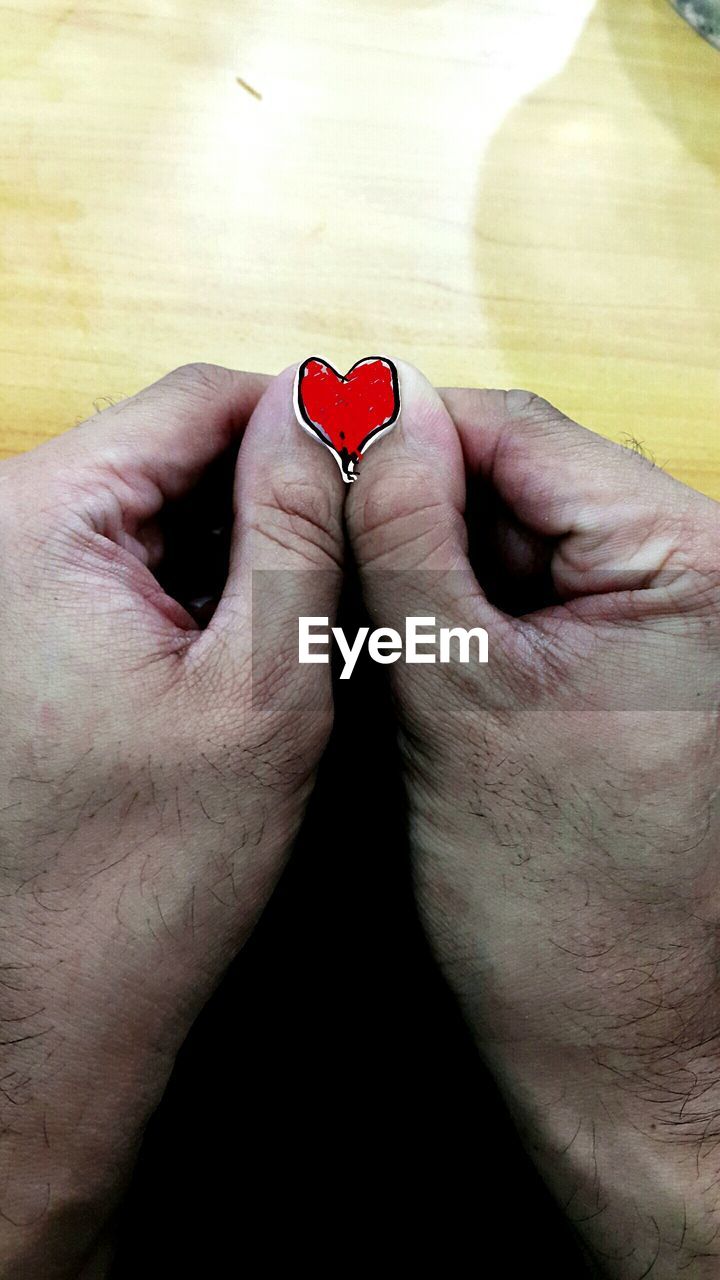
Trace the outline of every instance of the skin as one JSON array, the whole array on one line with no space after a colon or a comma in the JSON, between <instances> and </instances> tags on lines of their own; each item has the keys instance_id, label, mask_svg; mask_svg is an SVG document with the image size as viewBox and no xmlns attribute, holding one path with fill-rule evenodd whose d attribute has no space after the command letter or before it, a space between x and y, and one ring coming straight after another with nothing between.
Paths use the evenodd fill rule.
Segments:
<instances>
[{"instance_id":1,"label":"skin","mask_svg":"<svg viewBox=\"0 0 720 1280\"><path fill-rule=\"evenodd\" d=\"M716 1277L720 1258L720 993L718 986L720 903L719 704L720 698L720 507L668 477L643 457L586 432L538 397L522 391L434 390L415 369L402 365L402 422L377 451L370 450L346 502L350 538L373 622L402 630L407 615L435 616L437 625L483 626L489 635L489 664L391 666L408 796L418 904L433 947L539 1168L581 1236L598 1274L625 1280Z\"/></svg>"},{"instance_id":2,"label":"skin","mask_svg":"<svg viewBox=\"0 0 720 1280\"><path fill-rule=\"evenodd\" d=\"M416 370L400 364L402 422L362 460L359 481L346 496L332 460L297 428L291 411L292 368L272 380L206 366L186 368L29 455L0 464L0 578L5 606L0 623L0 1269L5 1277L102 1275L108 1254L97 1234L123 1193L147 1119L157 1105L187 1029L260 914L292 845L333 715L328 668L296 662L297 614L333 616L341 578L342 506L374 623L403 630L406 615L434 615L438 625L485 626L491 642L488 666L393 666L420 910L435 950L540 1169L583 1236L600 1274L615 1277L711 1276L716 1272L720 1118L717 970L718 876L718 508L629 452L603 442L527 392L434 391ZM206 630L160 588L152 571L163 557L157 517L162 505L186 492L227 446L240 440L229 582Z\"/></svg>"},{"instance_id":3,"label":"skin","mask_svg":"<svg viewBox=\"0 0 720 1280\"><path fill-rule=\"evenodd\" d=\"M263 910L293 843L332 722L329 668L296 666L297 612L333 615L342 575L342 489L331 461L318 468L319 449L295 427L291 401L293 368L273 380L210 366L189 366L29 454L0 464L0 591L0 937L0 1270L5 1280L102 1275L107 1251L96 1239L126 1185L147 1119L159 1102L179 1048L195 1017ZM234 485L235 512L228 583L206 630L159 586L152 570L163 554L156 517L165 503L186 493L212 461L241 440Z\"/></svg>"}]
</instances>

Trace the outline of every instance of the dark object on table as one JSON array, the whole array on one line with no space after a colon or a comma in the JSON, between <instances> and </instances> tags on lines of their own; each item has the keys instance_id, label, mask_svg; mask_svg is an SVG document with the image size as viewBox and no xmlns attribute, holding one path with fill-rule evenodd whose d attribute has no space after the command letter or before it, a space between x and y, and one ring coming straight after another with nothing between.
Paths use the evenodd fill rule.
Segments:
<instances>
[{"instance_id":1,"label":"dark object on table","mask_svg":"<svg viewBox=\"0 0 720 1280\"><path fill-rule=\"evenodd\" d=\"M714 46L720 49L720 0L671 0L673 6L679 14L685 18L695 30Z\"/></svg>"}]
</instances>

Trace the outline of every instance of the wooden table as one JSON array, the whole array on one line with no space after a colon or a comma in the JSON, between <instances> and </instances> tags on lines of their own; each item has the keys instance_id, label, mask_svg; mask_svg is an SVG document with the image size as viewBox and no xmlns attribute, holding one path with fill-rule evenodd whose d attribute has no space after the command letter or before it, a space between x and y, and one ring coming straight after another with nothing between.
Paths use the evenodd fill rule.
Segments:
<instances>
[{"instance_id":1,"label":"wooden table","mask_svg":"<svg viewBox=\"0 0 720 1280\"><path fill-rule=\"evenodd\" d=\"M617 439L636 438L678 476L720 499L720 55L683 24L665 0L261 0L10 0L0 11L0 253L3 299L0 321L0 450L19 451L134 391L177 364L200 359L271 372L314 352L343 367L372 350L415 361L437 383L530 387L584 423Z\"/></svg>"}]
</instances>

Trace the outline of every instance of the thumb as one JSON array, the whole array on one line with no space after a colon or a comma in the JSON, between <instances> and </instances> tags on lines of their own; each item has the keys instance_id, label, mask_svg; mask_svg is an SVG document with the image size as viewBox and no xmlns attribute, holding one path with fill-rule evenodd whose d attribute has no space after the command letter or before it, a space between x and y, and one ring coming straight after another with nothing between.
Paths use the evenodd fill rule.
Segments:
<instances>
[{"instance_id":1,"label":"thumb","mask_svg":"<svg viewBox=\"0 0 720 1280\"><path fill-rule=\"evenodd\" d=\"M399 421L389 435L362 459L356 484L348 493L346 510L348 525L358 563L366 569L454 569L465 567L465 538L463 517L465 494L464 466L461 445L453 422L438 393L417 369L403 362L397 362L401 405Z\"/></svg>"},{"instance_id":2,"label":"thumb","mask_svg":"<svg viewBox=\"0 0 720 1280\"><path fill-rule=\"evenodd\" d=\"M492 632L495 651L499 660L504 645L514 644L511 621L487 602L468 561L464 514L466 486L463 453L455 425L439 394L414 366L397 361L401 405L399 421L391 433L363 458L357 480L346 496L346 517L349 537L362 582L364 598L376 625L403 632L407 617L435 618L437 626L482 627ZM429 674L423 662L419 671Z\"/></svg>"},{"instance_id":3,"label":"thumb","mask_svg":"<svg viewBox=\"0 0 720 1280\"><path fill-rule=\"evenodd\" d=\"M251 643L253 700L271 697L307 710L324 708L330 699L329 666L319 668L328 678L320 680L317 665L301 666L298 661L299 617L308 615L334 618L341 585L344 536L342 524L343 485L331 456L300 430L293 411L293 388L296 366L290 366L273 379L259 400L247 426L238 457L235 487L235 520L227 585L209 628L222 643L223 656L247 659L248 639Z\"/></svg>"}]
</instances>

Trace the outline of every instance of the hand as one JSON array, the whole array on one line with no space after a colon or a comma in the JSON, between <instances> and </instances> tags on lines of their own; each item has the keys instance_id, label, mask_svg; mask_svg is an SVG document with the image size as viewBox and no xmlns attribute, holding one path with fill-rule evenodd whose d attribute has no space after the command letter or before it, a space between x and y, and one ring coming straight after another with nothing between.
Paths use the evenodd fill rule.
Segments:
<instances>
[{"instance_id":1,"label":"hand","mask_svg":"<svg viewBox=\"0 0 720 1280\"><path fill-rule=\"evenodd\" d=\"M128 1175L146 1120L158 1103L182 1039L228 963L248 936L270 893L297 831L332 721L329 667L297 665L297 613L333 615L340 582L342 489L333 462L297 429L292 410L292 368L273 380L206 365L181 370L30 454L0 464L1 591L0 654L0 1092L2 1132L0 1195L0 1267L3 1277L75 1277ZM235 518L226 588L205 631L153 575L163 558L157 518L166 502L179 499L241 435L235 482Z\"/></svg>"},{"instance_id":2,"label":"hand","mask_svg":"<svg viewBox=\"0 0 720 1280\"><path fill-rule=\"evenodd\" d=\"M419 905L437 955L537 1161L604 1274L617 1277L715 1276L720 1249L720 994L718 987L720 888L718 709L720 689L720 508L635 454L585 431L536 396L517 391L433 390L415 370L401 365L402 423L363 463L360 482L348 496L348 527L373 622L402 631L406 616L435 616L438 626L485 627L489 638L489 663L390 667L399 709Z\"/></svg>"}]
</instances>

